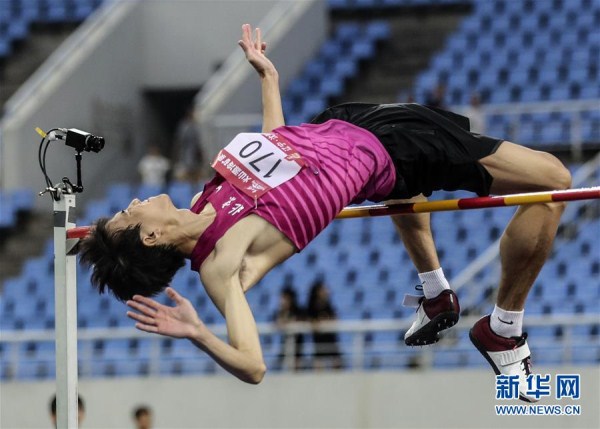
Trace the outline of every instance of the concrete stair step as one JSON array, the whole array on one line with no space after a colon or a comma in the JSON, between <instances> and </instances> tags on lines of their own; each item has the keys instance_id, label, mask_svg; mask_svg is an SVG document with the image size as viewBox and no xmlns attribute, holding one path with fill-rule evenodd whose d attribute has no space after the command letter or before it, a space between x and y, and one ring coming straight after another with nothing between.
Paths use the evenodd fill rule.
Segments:
<instances>
[{"instance_id":1,"label":"concrete stair step","mask_svg":"<svg viewBox=\"0 0 600 429\"><path fill-rule=\"evenodd\" d=\"M28 38L16 44L13 54L2 64L2 73L0 74L2 90L0 92L0 106L5 104L8 99L40 66L72 32L77 26L77 24L67 24L63 25L43 26L32 26Z\"/></svg>"},{"instance_id":2,"label":"concrete stair step","mask_svg":"<svg viewBox=\"0 0 600 429\"><path fill-rule=\"evenodd\" d=\"M456 29L468 10L459 8L455 9L441 9L424 13L419 9L406 9L387 18L392 30L390 40L380 46L378 53L373 61L363 67L359 77L349 84L348 90L338 102L358 101L386 103L398 101L398 95L402 92L412 92L414 81L418 73L427 68L431 58L436 52L441 51L449 34Z\"/></svg>"}]
</instances>

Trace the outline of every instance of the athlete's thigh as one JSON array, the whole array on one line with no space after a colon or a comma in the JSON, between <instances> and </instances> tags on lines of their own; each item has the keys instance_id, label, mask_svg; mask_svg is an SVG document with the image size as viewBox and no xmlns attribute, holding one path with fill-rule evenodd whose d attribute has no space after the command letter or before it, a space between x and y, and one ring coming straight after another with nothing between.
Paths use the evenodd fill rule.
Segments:
<instances>
[{"instance_id":1,"label":"athlete's thigh","mask_svg":"<svg viewBox=\"0 0 600 429\"><path fill-rule=\"evenodd\" d=\"M504 141L495 153L479 160L479 161L494 179L490 190L491 194L504 194L518 192L531 192L566 188L570 186L570 176L568 171L558 159L549 153L533 150L510 142Z\"/></svg>"}]
</instances>

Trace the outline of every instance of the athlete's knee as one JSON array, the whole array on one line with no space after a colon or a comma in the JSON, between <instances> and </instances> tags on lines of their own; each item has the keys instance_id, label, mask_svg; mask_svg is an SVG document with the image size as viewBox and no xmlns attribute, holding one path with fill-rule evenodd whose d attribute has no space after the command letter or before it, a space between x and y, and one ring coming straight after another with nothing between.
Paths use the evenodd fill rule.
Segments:
<instances>
[{"instance_id":1,"label":"athlete's knee","mask_svg":"<svg viewBox=\"0 0 600 429\"><path fill-rule=\"evenodd\" d=\"M538 151L536 159L532 160L531 168L535 169L536 173L534 176L538 186L543 190L549 191L570 189L572 181L570 172L559 159L550 153Z\"/></svg>"},{"instance_id":2,"label":"athlete's knee","mask_svg":"<svg viewBox=\"0 0 600 429\"><path fill-rule=\"evenodd\" d=\"M546 189L550 191L555 190L563 190L571 188L572 180L571 173L558 158L551 154L544 152L540 152L545 159L546 166L544 169L544 185ZM544 205L553 213L553 216L557 214L560 215L564 210L567 204L563 202L559 202L557 203L548 203Z\"/></svg>"},{"instance_id":3,"label":"athlete's knee","mask_svg":"<svg viewBox=\"0 0 600 429\"><path fill-rule=\"evenodd\" d=\"M549 153L545 153L545 155L552 164L551 173L550 172L551 187L555 190L560 190L569 189L572 184L572 178L570 172L559 159Z\"/></svg>"}]
</instances>

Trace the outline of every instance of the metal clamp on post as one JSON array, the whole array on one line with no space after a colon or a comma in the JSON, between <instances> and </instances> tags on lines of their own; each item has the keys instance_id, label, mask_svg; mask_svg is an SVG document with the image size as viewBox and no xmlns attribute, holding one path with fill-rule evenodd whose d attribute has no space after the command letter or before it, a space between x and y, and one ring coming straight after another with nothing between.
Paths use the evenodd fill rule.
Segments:
<instances>
[{"instance_id":1,"label":"metal clamp on post","mask_svg":"<svg viewBox=\"0 0 600 429\"><path fill-rule=\"evenodd\" d=\"M99 152L104 146L104 139L76 129L55 128L46 133L37 127L36 131L42 136L38 153L39 164L46 181L46 187L39 195L49 193L53 199L54 221L54 237L55 305L56 386L56 401L57 428L78 428L78 372L77 349L77 301L76 278L76 256L74 250L79 238L69 238L69 231L75 229L76 194L83 191L81 172L82 151ZM50 142L62 139L68 145L76 150L77 182L74 186L67 176L63 178L61 183L53 185L46 171L46 155Z\"/></svg>"}]
</instances>

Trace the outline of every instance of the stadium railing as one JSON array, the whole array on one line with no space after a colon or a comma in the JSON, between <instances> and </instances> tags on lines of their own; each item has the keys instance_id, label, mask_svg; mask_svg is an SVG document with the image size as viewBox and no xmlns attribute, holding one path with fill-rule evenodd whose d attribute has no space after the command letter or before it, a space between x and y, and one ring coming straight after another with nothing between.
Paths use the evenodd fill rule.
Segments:
<instances>
[{"instance_id":1,"label":"stadium railing","mask_svg":"<svg viewBox=\"0 0 600 429\"><path fill-rule=\"evenodd\" d=\"M519 143L518 137L523 115L544 114L548 113L571 114L570 122L569 143L572 154L575 159L582 159L582 154L584 143L584 136L582 126L583 119L582 117L584 113L593 112L597 112L600 105L600 100L580 100L550 101L526 103L490 104L483 106L483 110L489 125L490 118L493 116L502 116L508 119L508 135L497 136ZM599 135L596 143L600 143L600 137Z\"/></svg>"},{"instance_id":2,"label":"stadium railing","mask_svg":"<svg viewBox=\"0 0 600 429\"><path fill-rule=\"evenodd\" d=\"M478 316L462 317L452 334L433 347L417 348L406 347L398 337L410 326L411 318L384 320L329 321L320 323L317 328L319 333L334 332L349 339L340 345L345 370L359 371L380 368L408 368L417 367L424 369L435 367L485 367L485 362L472 345L459 339L466 338L466 332L478 320ZM197 371L173 371L166 369L164 364L170 361L161 354L161 342L167 338L141 332L133 328L100 328L79 330L78 337L80 346L79 361L80 377L103 376L96 366L93 343L99 340L149 340L151 344L144 358L148 366L143 373L130 370L121 371L117 369L112 375L137 375L150 376L213 372L223 373L223 369L216 370L209 357L189 344L189 350L175 358L182 366L192 362L195 368L205 368ZM586 315L528 316L525 320L525 328L548 327L562 327L560 338L544 336L530 339L530 346L539 352L536 360L547 363L565 364L582 363L577 351L585 348L595 353L596 359L600 358L600 337L587 331L582 336L580 328L599 324L599 315ZM33 378L37 377L19 377L19 366L28 364L20 355L28 342L46 342L51 350L55 334L54 330L3 332L2 343L10 346L3 361L4 366L9 366L14 379ZM273 340L274 336L293 338L294 334L312 335L316 326L305 322L289 323L284 329L272 323L257 324L262 340L271 336L264 351L264 357L269 367L273 366L275 361L281 354L280 342ZM435 354L449 351L458 352L473 356L462 363L442 362L434 365ZM295 341L286 341L283 356L283 370L290 371L294 370ZM394 339L375 348L369 347L368 337L378 333L390 333ZM136 364L136 360L123 353L108 358L115 364ZM226 325L209 325L210 330L222 338L227 336ZM53 364L54 355L49 351L44 357L47 364ZM374 355L385 361L382 365L372 365ZM10 379L4 368L3 379ZM310 355L310 348L305 347L305 355ZM597 364L596 360L592 359L585 364ZM205 371L211 364L213 371Z\"/></svg>"}]
</instances>

